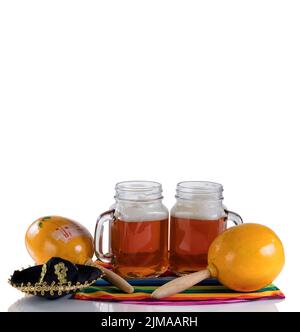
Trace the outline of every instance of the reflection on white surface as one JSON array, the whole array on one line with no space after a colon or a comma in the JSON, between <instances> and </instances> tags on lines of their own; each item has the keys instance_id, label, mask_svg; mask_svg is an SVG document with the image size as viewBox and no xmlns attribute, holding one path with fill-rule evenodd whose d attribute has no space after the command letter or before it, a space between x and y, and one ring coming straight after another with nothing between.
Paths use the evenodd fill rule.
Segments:
<instances>
[{"instance_id":1,"label":"reflection on white surface","mask_svg":"<svg viewBox=\"0 0 300 332\"><path fill-rule=\"evenodd\" d=\"M208 305L173 306L157 305L147 305L129 304L113 302L103 302L74 300L67 297L55 300L49 300L32 296L26 296L13 303L7 310L11 312L44 312L48 311L53 312L67 311L78 312L153 312L199 312L203 311L208 312L243 312L241 311L277 312L278 310L276 305L280 300L255 301L251 302L230 304Z\"/></svg>"}]
</instances>

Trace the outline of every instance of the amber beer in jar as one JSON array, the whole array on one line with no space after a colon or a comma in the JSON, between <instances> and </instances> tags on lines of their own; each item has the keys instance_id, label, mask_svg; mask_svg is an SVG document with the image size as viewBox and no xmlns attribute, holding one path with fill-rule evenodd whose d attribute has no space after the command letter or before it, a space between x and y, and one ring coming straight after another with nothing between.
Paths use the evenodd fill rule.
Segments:
<instances>
[{"instance_id":1,"label":"amber beer in jar","mask_svg":"<svg viewBox=\"0 0 300 332\"><path fill-rule=\"evenodd\" d=\"M166 271L168 267L168 210L162 203L162 185L156 182L146 181L127 181L116 184L116 188L115 203L110 210L100 215L98 219L95 231L95 249L96 255L101 261L111 263L114 271L125 278L139 278L154 277L158 276ZM104 229L106 222L108 222L107 240L109 243L109 253L103 253Z\"/></svg>"},{"instance_id":2,"label":"amber beer in jar","mask_svg":"<svg viewBox=\"0 0 300 332\"><path fill-rule=\"evenodd\" d=\"M207 254L210 245L215 238L226 229L228 219L232 220L236 225L242 223L242 219L238 214L229 211L224 207L222 202L223 198L223 188L221 184L205 181L187 181L182 182L177 185L176 203L171 210L170 227L170 267L173 272L178 275L183 275L192 272L198 271L207 267Z\"/></svg>"}]
</instances>

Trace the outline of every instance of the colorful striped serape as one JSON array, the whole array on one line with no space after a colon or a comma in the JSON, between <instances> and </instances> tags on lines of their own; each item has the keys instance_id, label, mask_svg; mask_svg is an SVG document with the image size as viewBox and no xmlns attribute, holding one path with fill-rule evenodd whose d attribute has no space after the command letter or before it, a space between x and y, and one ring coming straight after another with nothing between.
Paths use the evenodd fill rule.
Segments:
<instances>
[{"instance_id":1,"label":"colorful striped serape","mask_svg":"<svg viewBox=\"0 0 300 332\"><path fill-rule=\"evenodd\" d=\"M280 299L284 299L284 294L275 286L272 284L258 291L246 293L236 292L229 289L220 284L216 279L208 279L193 287L183 292L170 297L159 300L151 299L150 294L159 286L171 280L174 277L159 277L161 278L149 279L133 279L127 280L135 287L135 292L132 294L126 294L121 291L104 280L98 280L93 286L77 292L73 296L74 299L102 301L115 301L134 304L169 305L188 305L213 304L243 302L255 300Z\"/></svg>"}]
</instances>

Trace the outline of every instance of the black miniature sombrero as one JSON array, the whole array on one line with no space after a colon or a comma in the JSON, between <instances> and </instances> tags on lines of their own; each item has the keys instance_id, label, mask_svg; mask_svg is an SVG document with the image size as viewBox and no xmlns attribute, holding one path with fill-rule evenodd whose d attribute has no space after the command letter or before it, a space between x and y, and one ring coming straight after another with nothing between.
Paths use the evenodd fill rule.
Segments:
<instances>
[{"instance_id":1,"label":"black miniature sombrero","mask_svg":"<svg viewBox=\"0 0 300 332\"><path fill-rule=\"evenodd\" d=\"M58 257L52 257L46 264L30 267L21 271L15 270L9 281L12 286L25 293L45 297L49 299L55 299L66 295L71 292L75 292L77 290L81 290L91 285L103 276L101 270L96 267L85 265L74 264L68 261Z\"/></svg>"}]
</instances>

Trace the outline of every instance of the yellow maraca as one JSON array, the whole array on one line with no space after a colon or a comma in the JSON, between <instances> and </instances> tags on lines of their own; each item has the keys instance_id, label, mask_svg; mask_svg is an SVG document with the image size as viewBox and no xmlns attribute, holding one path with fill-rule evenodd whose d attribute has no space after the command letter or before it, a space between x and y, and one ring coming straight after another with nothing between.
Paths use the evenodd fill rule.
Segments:
<instances>
[{"instance_id":1,"label":"yellow maraca","mask_svg":"<svg viewBox=\"0 0 300 332\"><path fill-rule=\"evenodd\" d=\"M70 261L76 264L85 264L86 261L92 258L94 253L93 238L89 231L81 224L73 220L58 216L48 216L40 218L31 224L26 233L25 240L26 248L31 256L37 264L43 264L53 257L57 256Z\"/></svg>"},{"instance_id":2,"label":"yellow maraca","mask_svg":"<svg viewBox=\"0 0 300 332\"><path fill-rule=\"evenodd\" d=\"M223 284L229 288L237 291L246 292L254 291L262 288L268 285L275 279L282 269L285 261L283 247L281 241L273 231L267 227L259 224L247 223L229 229L218 236L212 243L209 249L208 256L208 264L207 269L177 278L156 289L152 294L152 298L160 298L170 296L189 288L203 280L212 277L216 278Z\"/></svg>"},{"instance_id":3,"label":"yellow maraca","mask_svg":"<svg viewBox=\"0 0 300 332\"><path fill-rule=\"evenodd\" d=\"M40 218L31 224L26 232L25 241L28 252L37 264L43 264L48 261L51 257L57 256L70 261L76 264L85 264L97 267L104 273L104 277L113 284L127 293L131 293L135 290L128 282L115 273L92 261L92 258L94 253L93 238L89 231L81 224L73 220L58 216L48 216L46 217Z\"/></svg>"}]
</instances>

